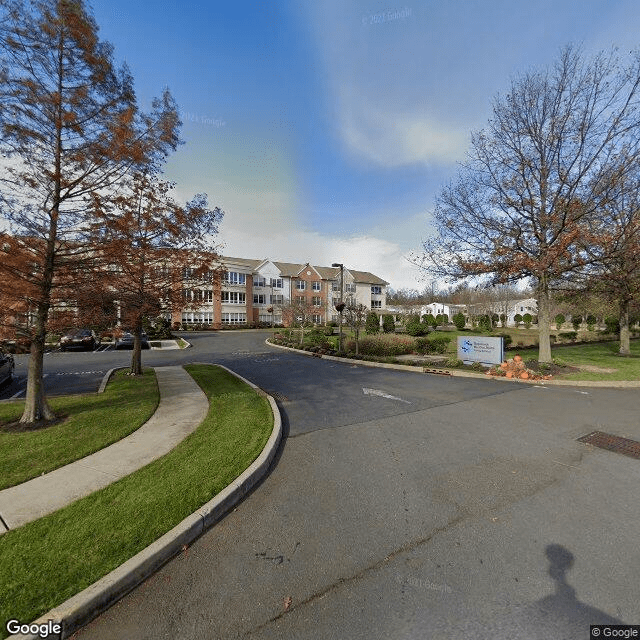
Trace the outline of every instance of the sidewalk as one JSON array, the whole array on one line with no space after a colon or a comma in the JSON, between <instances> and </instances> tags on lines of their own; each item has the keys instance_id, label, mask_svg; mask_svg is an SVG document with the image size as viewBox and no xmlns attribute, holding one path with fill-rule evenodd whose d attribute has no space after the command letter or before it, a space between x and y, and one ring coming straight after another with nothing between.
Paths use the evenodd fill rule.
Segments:
<instances>
[{"instance_id":1,"label":"sidewalk","mask_svg":"<svg viewBox=\"0 0 640 640\"><path fill-rule=\"evenodd\" d=\"M19 485L0 491L0 535L59 509L128 475L170 451L202 422L208 411L208 400L193 378L180 366L155 367L160 394L159 406L151 419L131 435L89 456Z\"/></svg>"}]
</instances>

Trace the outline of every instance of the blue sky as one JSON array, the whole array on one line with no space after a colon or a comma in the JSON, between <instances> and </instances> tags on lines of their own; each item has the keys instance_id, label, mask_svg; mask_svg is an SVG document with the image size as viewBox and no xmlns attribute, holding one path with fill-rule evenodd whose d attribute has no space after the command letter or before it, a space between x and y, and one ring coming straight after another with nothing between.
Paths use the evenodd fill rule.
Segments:
<instances>
[{"instance_id":1,"label":"blue sky","mask_svg":"<svg viewBox=\"0 0 640 640\"><path fill-rule=\"evenodd\" d=\"M224 255L326 264L337 262L384 277L394 287L424 288L419 272L405 259L430 232L429 219L435 197L444 184L455 177L458 162L464 160L470 132L482 128L490 117L492 99L507 88L511 76L527 69L551 64L566 43L581 43L588 54L617 45L622 55L639 46L640 3L635 0L439 0L409 0L405 3L352 0L213 1L95 0L92 5L102 38L115 45L115 60L129 64L143 108L167 85L183 112L183 146L167 162L166 177L177 182L177 196L185 200L195 193L207 192L210 203L227 211L219 236Z\"/></svg>"}]
</instances>

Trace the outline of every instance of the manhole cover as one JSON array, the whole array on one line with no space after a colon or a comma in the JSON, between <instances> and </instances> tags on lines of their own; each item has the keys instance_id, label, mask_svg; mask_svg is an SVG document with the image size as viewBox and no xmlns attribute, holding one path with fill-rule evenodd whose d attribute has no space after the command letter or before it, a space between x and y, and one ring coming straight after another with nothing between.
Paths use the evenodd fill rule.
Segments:
<instances>
[{"instance_id":1,"label":"manhole cover","mask_svg":"<svg viewBox=\"0 0 640 640\"><path fill-rule=\"evenodd\" d=\"M269 390L266 390L266 393L271 396L276 400L282 402L289 402L289 399L281 393Z\"/></svg>"},{"instance_id":2,"label":"manhole cover","mask_svg":"<svg viewBox=\"0 0 640 640\"><path fill-rule=\"evenodd\" d=\"M635 459L640 459L640 442L617 436L599 431L595 431L579 438L578 441L634 458Z\"/></svg>"}]
</instances>

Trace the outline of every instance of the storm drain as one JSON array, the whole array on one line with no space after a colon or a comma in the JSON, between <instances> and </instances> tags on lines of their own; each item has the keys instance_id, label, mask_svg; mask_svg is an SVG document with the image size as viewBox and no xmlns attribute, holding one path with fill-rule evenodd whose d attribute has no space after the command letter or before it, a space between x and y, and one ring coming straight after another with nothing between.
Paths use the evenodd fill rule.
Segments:
<instances>
[{"instance_id":1,"label":"storm drain","mask_svg":"<svg viewBox=\"0 0 640 640\"><path fill-rule=\"evenodd\" d=\"M266 389L266 393L271 396L276 400L284 403L285 402L289 402L288 398L282 394L275 391L267 390Z\"/></svg>"},{"instance_id":2,"label":"storm drain","mask_svg":"<svg viewBox=\"0 0 640 640\"><path fill-rule=\"evenodd\" d=\"M627 456L636 459L640 460L640 442L606 433L599 431L595 431L579 438L578 441Z\"/></svg>"}]
</instances>

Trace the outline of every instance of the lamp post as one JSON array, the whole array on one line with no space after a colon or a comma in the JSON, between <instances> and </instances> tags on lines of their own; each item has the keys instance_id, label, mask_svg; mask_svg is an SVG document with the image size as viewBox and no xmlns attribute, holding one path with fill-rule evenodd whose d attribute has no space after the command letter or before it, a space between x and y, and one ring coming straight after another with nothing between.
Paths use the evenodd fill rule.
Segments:
<instances>
[{"instance_id":1,"label":"lamp post","mask_svg":"<svg viewBox=\"0 0 640 640\"><path fill-rule=\"evenodd\" d=\"M342 352L343 340L343 326L342 328L343 320L343 311L345 307L343 300L343 277L344 265L340 263L332 263L332 267L340 267L340 294L339 303L335 307L339 312L340 316L339 325L339 351Z\"/></svg>"}]
</instances>

